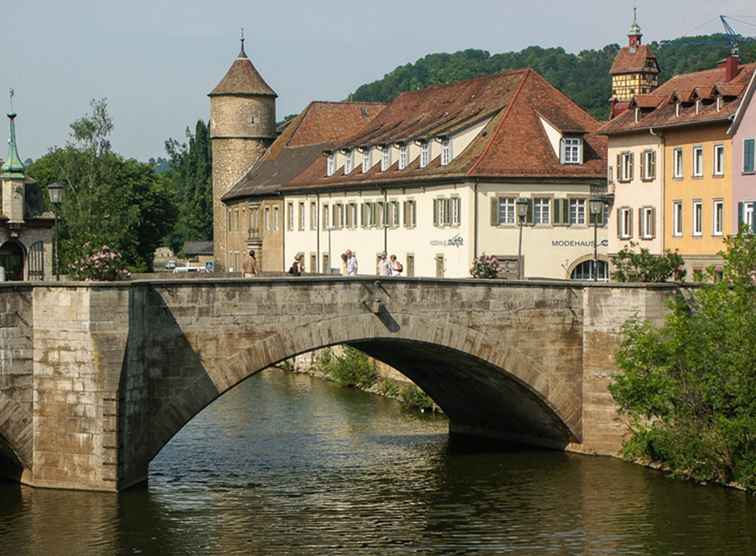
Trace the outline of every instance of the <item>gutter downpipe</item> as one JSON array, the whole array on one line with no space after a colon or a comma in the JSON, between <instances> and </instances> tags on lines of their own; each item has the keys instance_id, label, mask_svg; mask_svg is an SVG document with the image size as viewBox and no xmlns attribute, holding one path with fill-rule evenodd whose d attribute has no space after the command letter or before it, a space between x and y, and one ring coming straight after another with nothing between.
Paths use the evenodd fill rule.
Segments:
<instances>
[{"instance_id":1,"label":"gutter downpipe","mask_svg":"<svg viewBox=\"0 0 756 556\"><path fill-rule=\"evenodd\" d=\"M649 131L651 135L659 139L660 157L661 159L658 165L660 171L656 178L659 179L661 194L661 208L660 213L658 216L659 222L658 233L660 233L660 242L661 246L659 254L663 254L666 247L665 244L665 222L666 194L665 187L666 183L665 164L666 159L664 145L664 137L663 133L658 133L654 131L653 127L649 127Z\"/></svg>"},{"instance_id":2,"label":"gutter downpipe","mask_svg":"<svg viewBox=\"0 0 756 556\"><path fill-rule=\"evenodd\" d=\"M386 257L389 257L387 245L388 225L387 226L388 218L388 211L389 209L387 199L387 189L383 189L384 199L383 221L384 235L384 246L383 251Z\"/></svg>"},{"instance_id":3,"label":"gutter downpipe","mask_svg":"<svg viewBox=\"0 0 756 556\"><path fill-rule=\"evenodd\" d=\"M474 260L477 260L478 256L478 230L479 210L478 187L478 182L477 178L474 182L474 229L473 233L474 247Z\"/></svg>"}]
</instances>

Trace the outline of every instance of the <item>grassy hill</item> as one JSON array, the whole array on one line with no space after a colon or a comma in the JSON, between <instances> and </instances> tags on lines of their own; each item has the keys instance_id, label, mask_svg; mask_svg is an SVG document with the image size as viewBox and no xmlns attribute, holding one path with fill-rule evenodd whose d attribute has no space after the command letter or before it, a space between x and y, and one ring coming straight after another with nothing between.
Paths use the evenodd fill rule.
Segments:
<instances>
[{"instance_id":1,"label":"grassy hill","mask_svg":"<svg viewBox=\"0 0 756 556\"><path fill-rule=\"evenodd\" d=\"M561 48L530 47L520 51L494 54L481 50L470 49L453 53L430 54L412 64L400 66L380 80L360 86L349 98L356 101L388 101L404 91L420 89L435 84L443 84L510 69L531 67L537 71L599 119L606 119L611 88L609 72L612 62L620 47L616 43L597 50L585 50L577 54L569 53ZM651 43L662 70L661 81L667 80L674 75L713 67L728 54L729 49L726 37L720 33ZM756 38L742 38L740 42L741 60L745 63L756 61Z\"/></svg>"}]
</instances>

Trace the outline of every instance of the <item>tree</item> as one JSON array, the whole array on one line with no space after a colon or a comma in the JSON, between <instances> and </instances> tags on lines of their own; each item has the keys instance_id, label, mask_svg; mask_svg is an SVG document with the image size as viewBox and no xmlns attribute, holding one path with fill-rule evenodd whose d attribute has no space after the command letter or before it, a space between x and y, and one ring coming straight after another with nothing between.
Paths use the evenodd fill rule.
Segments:
<instances>
[{"instance_id":1,"label":"tree","mask_svg":"<svg viewBox=\"0 0 756 556\"><path fill-rule=\"evenodd\" d=\"M186 240L212 240L213 229L212 192L212 161L209 129L203 120L198 120L193 134L187 127L186 133L187 143L180 143L174 139L169 139L165 145L170 161L170 169L166 174L167 180L164 184L165 190L172 195L178 211L178 217L175 225L168 236L167 241L176 252L180 249Z\"/></svg>"},{"instance_id":2,"label":"tree","mask_svg":"<svg viewBox=\"0 0 756 556\"><path fill-rule=\"evenodd\" d=\"M91 112L71 124L71 137L66 147L52 149L29 167L29 174L45 186L54 181L61 181L67 189L61 209L61 258L64 269L72 262L84 259L106 246L119 252L131 270L140 271L151 269L154 251L175 220L175 210L170 199L157 185L157 180L152 167L132 159L125 159L112 151L109 139L113 126L105 99L91 101Z\"/></svg>"},{"instance_id":3,"label":"tree","mask_svg":"<svg viewBox=\"0 0 756 556\"><path fill-rule=\"evenodd\" d=\"M661 328L655 328L648 323L633 319L624 325L624 337L616 357L621 372L610 387L612 395L628 419L632 434L625 447L627 457L659 463L677 475L703 481L736 482L756 492L756 338L756 237L743 231L736 236L727 239L722 280L717 282L714 268L707 269L709 282L688 295L678 294L671 303L670 312Z\"/></svg>"},{"instance_id":4,"label":"tree","mask_svg":"<svg viewBox=\"0 0 756 556\"><path fill-rule=\"evenodd\" d=\"M660 282L667 282L670 278L676 281L682 281L686 275L683 258L677 252L665 251L663 255L653 255L646 247L636 251L637 244L632 242L610 258L613 268L612 279L619 282L639 282L643 283Z\"/></svg>"}]
</instances>

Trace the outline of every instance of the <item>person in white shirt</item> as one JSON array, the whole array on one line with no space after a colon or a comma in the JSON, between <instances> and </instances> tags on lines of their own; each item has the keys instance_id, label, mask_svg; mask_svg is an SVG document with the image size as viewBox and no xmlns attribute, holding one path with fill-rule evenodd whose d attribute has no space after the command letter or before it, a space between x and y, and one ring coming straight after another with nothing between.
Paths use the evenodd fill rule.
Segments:
<instances>
[{"instance_id":1,"label":"person in white shirt","mask_svg":"<svg viewBox=\"0 0 756 556\"><path fill-rule=\"evenodd\" d=\"M346 254L347 258L346 267L348 277L349 276L356 276L358 272L358 262L356 257L351 250L347 250L345 254Z\"/></svg>"},{"instance_id":2,"label":"person in white shirt","mask_svg":"<svg viewBox=\"0 0 756 556\"><path fill-rule=\"evenodd\" d=\"M400 276L403 270L403 266L397 259L396 255L391 254L390 259L391 276Z\"/></svg>"},{"instance_id":3,"label":"person in white shirt","mask_svg":"<svg viewBox=\"0 0 756 556\"><path fill-rule=\"evenodd\" d=\"M385 253L382 253L379 257L377 272L379 276L383 276L388 277L392 275L391 265L389 262Z\"/></svg>"}]
</instances>

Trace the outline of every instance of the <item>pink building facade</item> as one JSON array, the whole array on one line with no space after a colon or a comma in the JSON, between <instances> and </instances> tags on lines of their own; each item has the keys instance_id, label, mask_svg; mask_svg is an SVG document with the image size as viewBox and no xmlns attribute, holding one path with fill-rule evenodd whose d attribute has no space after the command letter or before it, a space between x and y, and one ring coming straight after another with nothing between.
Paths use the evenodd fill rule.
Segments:
<instances>
[{"instance_id":1,"label":"pink building facade","mask_svg":"<svg viewBox=\"0 0 756 556\"><path fill-rule=\"evenodd\" d=\"M741 224L745 224L756 234L756 99L756 72L755 72L744 95L729 132L732 137L733 166L732 201L737 210L733 210L730 233L736 234Z\"/></svg>"}]
</instances>

